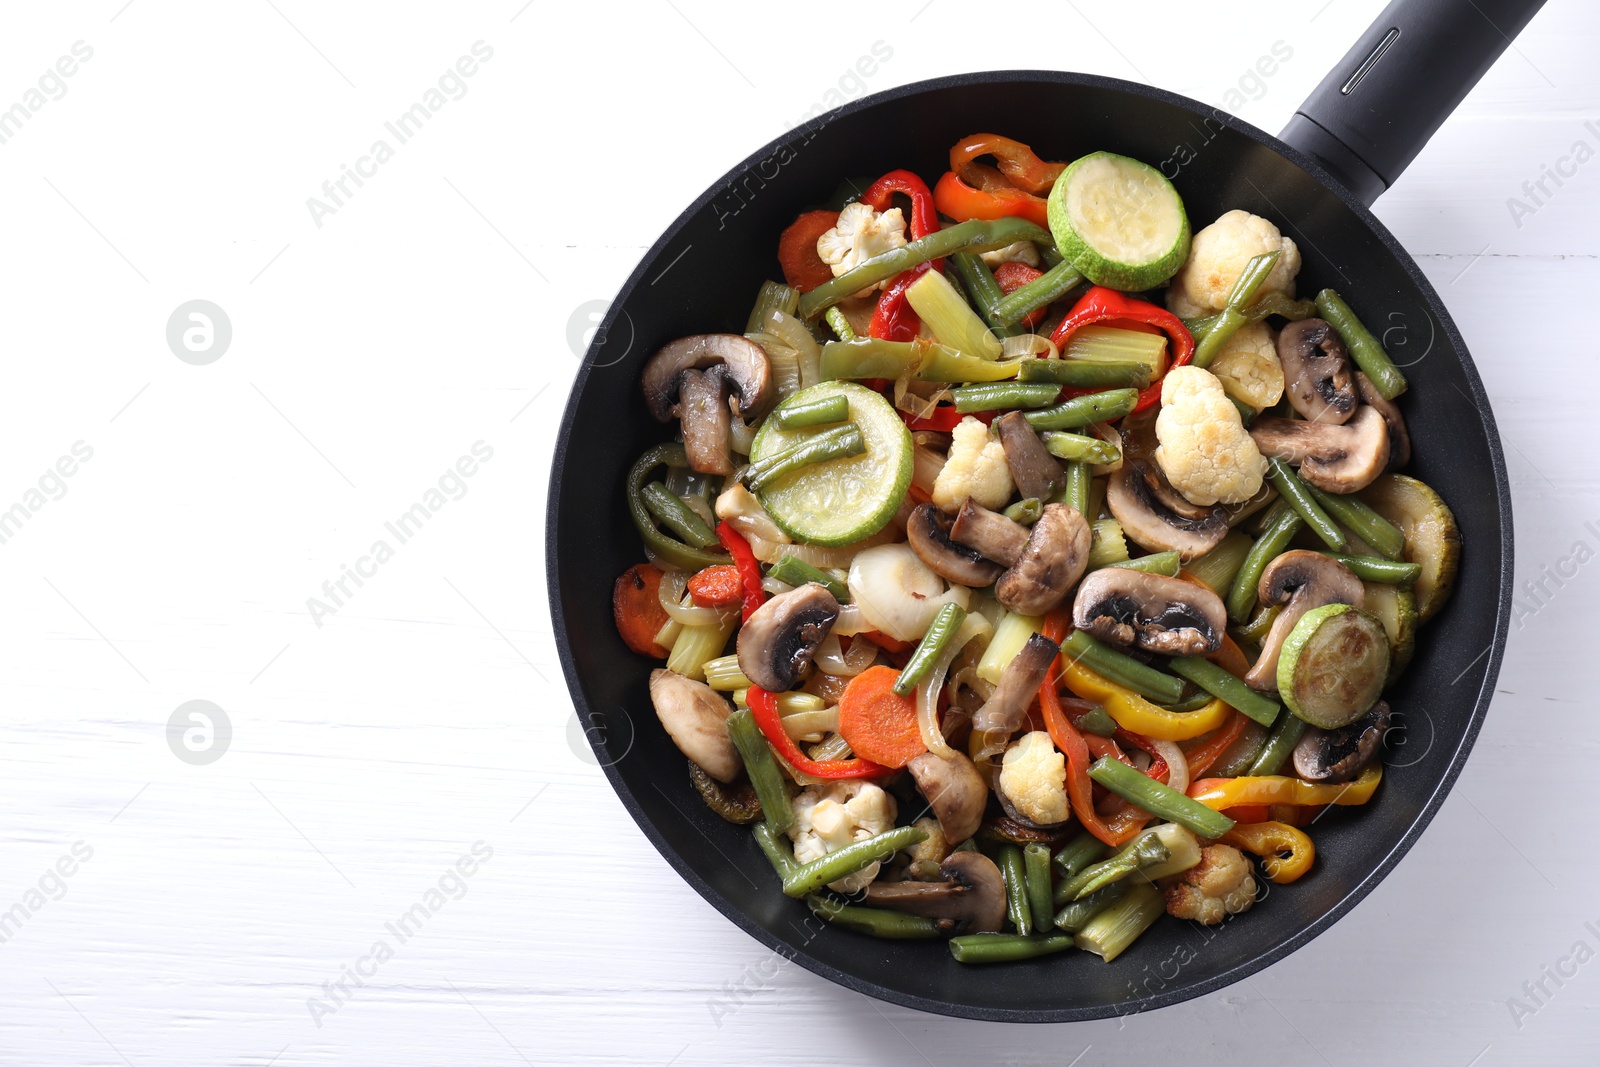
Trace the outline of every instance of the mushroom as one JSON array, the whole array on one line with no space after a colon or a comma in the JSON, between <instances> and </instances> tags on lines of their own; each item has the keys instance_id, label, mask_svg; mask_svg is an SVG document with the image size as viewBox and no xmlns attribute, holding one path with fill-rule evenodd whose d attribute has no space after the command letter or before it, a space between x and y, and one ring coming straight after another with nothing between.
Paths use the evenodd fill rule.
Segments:
<instances>
[{"instance_id":1,"label":"mushroom","mask_svg":"<svg viewBox=\"0 0 1600 1067\"><path fill-rule=\"evenodd\" d=\"M909 761L907 767L938 822L946 840L954 846L977 833L987 803L988 789L984 779L967 756L957 751L949 760L931 752L923 752Z\"/></svg>"},{"instance_id":2,"label":"mushroom","mask_svg":"<svg viewBox=\"0 0 1600 1067\"><path fill-rule=\"evenodd\" d=\"M1152 460L1127 456L1120 470L1112 474L1107 485L1106 504L1126 535L1137 544L1151 552L1175 550L1186 563L1212 550L1228 533L1225 509L1219 506L1203 508L1190 503L1174 490Z\"/></svg>"},{"instance_id":3,"label":"mushroom","mask_svg":"<svg viewBox=\"0 0 1600 1067\"><path fill-rule=\"evenodd\" d=\"M747 416L763 405L770 395L772 383L770 361L761 346L737 334L702 334L680 338L659 349L646 364L641 377L643 393L652 415L663 424L678 416L692 468L703 473L729 474L733 470L728 435L731 414L723 399L725 389L732 386L740 413Z\"/></svg>"},{"instance_id":4,"label":"mushroom","mask_svg":"<svg viewBox=\"0 0 1600 1067\"><path fill-rule=\"evenodd\" d=\"M975 588L991 585L1004 570L1004 565L986 558L976 549L952 540L951 533L953 520L932 503L923 503L913 510L908 518L906 529L908 543L921 561L931 570L948 581Z\"/></svg>"},{"instance_id":5,"label":"mushroom","mask_svg":"<svg viewBox=\"0 0 1600 1067\"><path fill-rule=\"evenodd\" d=\"M1092 541L1092 531L1082 515L1071 505L1053 503L1045 506L1040 518L1032 527L1021 554L995 583L995 598L1011 611L1030 616L1043 615L1061 603L1086 569Z\"/></svg>"},{"instance_id":6,"label":"mushroom","mask_svg":"<svg viewBox=\"0 0 1600 1067\"><path fill-rule=\"evenodd\" d=\"M657 715L666 731L681 752L713 778L725 784L733 782L743 769L743 763L729 736L726 723L731 708L725 698L705 684L668 670L659 668L651 672L649 683L650 696Z\"/></svg>"},{"instance_id":7,"label":"mushroom","mask_svg":"<svg viewBox=\"0 0 1600 1067\"><path fill-rule=\"evenodd\" d=\"M1290 323L1280 332L1277 342L1277 353L1285 377L1285 394L1294 410L1307 420L1336 425L1345 423L1356 410L1357 392L1345 347L1330 324L1319 318L1309 318Z\"/></svg>"},{"instance_id":8,"label":"mushroom","mask_svg":"<svg viewBox=\"0 0 1600 1067\"><path fill-rule=\"evenodd\" d=\"M1390 709L1385 701L1380 700L1361 719L1332 731L1309 726L1293 751L1295 773L1303 780L1321 783L1336 783L1348 781L1361 772L1375 757L1378 745L1390 725Z\"/></svg>"},{"instance_id":9,"label":"mushroom","mask_svg":"<svg viewBox=\"0 0 1600 1067\"><path fill-rule=\"evenodd\" d=\"M1049 453L1028 421L1024 412L1013 411L994 422L1014 484L1023 497L1045 501L1051 499L1064 481L1064 472L1058 460Z\"/></svg>"},{"instance_id":10,"label":"mushroom","mask_svg":"<svg viewBox=\"0 0 1600 1067\"><path fill-rule=\"evenodd\" d=\"M1208 655L1220 648L1227 623L1226 610L1220 598L1211 589L1179 579L1108 566L1094 572L1079 585L1074 602L1073 626L1107 642L1168 655Z\"/></svg>"},{"instance_id":11,"label":"mushroom","mask_svg":"<svg viewBox=\"0 0 1600 1067\"><path fill-rule=\"evenodd\" d=\"M1279 554L1263 571L1258 588L1259 599L1266 605L1283 605L1263 641L1261 653L1243 680L1257 690L1276 690L1277 663L1284 641L1306 611L1332 603L1348 604L1360 608L1364 603L1364 586L1361 580L1340 563L1315 551L1296 549Z\"/></svg>"},{"instance_id":12,"label":"mushroom","mask_svg":"<svg viewBox=\"0 0 1600 1067\"><path fill-rule=\"evenodd\" d=\"M1356 375L1357 385L1363 402L1377 410L1384 420L1389 436L1389 453L1386 470L1398 470L1408 465L1411 455L1411 444L1402 414L1394 402L1384 398L1365 374L1358 371Z\"/></svg>"},{"instance_id":13,"label":"mushroom","mask_svg":"<svg viewBox=\"0 0 1600 1067\"><path fill-rule=\"evenodd\" d=\"M933 919L938 930L948 936L999 931L1006 912L1006 893L1003 877L994 862L978 851L959 851L953 853L940 864L941 881L875 882L866 889L866 904L888 907Z\"/></svg>"},{"instance_id":14,"label":"mushroom","mask_svg":"<svg viewBox=\"0 0 1600 1067\"><path fill-rule=\"evenodd\" d=\"M1029 705L1038 692L1060 649L1057 643L1038 633L1031 635L1004 670L999 683L990 697L973 716L974 729L1008 736L1020 726L1024 719Z\"/></svg>"},{"instance_id":15,"label":"mushroom","mask_svg":"<svg viewBox=\"0 0 1600 1067\"><path fill-rule=\"evenodd\" d=\"M1300 475L1309 484L1331 493L1348 494L1369 486L1384 470L1390 454L1389 433L1383 415L1374 407L1362 405L1348 422L1342 425L1266 416L1257 418L1250 427L1250 434L1263 454L1283 459L1298 466Z\"/></svg>"},{"instance_id":16,"label":"mushroom","mask_svg":"<svg viewBox=\"0 0 1600 1067\"><path fill-rule=\"evenodd\" d=\"M772 692L782 692L792 688L811 661L818 647L831 631L841 609L835 597L822 584L810 582L769 600L747 618L739 631L736 647L740 669L752 683Z\"/></svg>"},{"instance_id":17,"label":"mushroom","mask_svg":"<svg viewBox=\"0 0 1600 1067\"><path fill-rule=\"evenodd\" d=\"M1030 535L1028 528L975 502L970 497L963 503L950 531L950 536L956 541L975 550L983 556L1009 567L1020 559Z\"/></svg>"}]
</instances>

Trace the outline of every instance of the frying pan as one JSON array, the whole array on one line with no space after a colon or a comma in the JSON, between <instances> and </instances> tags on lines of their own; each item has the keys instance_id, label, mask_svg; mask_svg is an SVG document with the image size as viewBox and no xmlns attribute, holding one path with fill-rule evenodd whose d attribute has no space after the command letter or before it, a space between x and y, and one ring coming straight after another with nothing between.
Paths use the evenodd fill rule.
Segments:
<instances>
[{"instance_id":1,"label":"frying pan","mask_svg":"<svg viewBox=\"0 0 1600 1067\"><path fill-rule=\"evenodd\" d=\"M824 977L869 995L928 1011L987 1020L1061 1022L1127 1014L1172 1004L1236 982L1307 944L1369 893L1417 840L1459 774L1486 713L1501 659L1512 593L1512 521L1506 468L1487 399L1461 336L1428 279L1368 209L1539 8L1543 0L1398 0L1390 5L1275 138L1213 107L1147 86L1070 72L1012 71L942 77L864 98L774 140L717 181L669 227L628 279L595 335L568 400L554 459L548 507L547 568L555 635L576 710L607 776L646 835L680 874L719 911L765 945ZM930 178L945 170L949 145L984 129L1015 137L1051 160L1107 148L1158 165L1174 180L1196 229L1234 207L1273 219L1302 251L1301 293L1335 286L1384 341L1412 384L1402 402L1417 449L1410 471L1436 488L1455 511L1466 547L1454 599L1421 635L1417 657L1390 698L1405 732L1389 738L1385 784L1368 808L1330 810L1315 829L1319 858L1314 873L1218 928L1161 921L1112 964L1075 953L979 970L955 964L943 942L886 942L824 926L782 892L750 833L713 815L688 786L684 760L655 720L647 694L648 661L627 651L613 628L609 598L615 576L643 557L621 488L630 463L665 433L646 411L637 382L642 365L660 344L691 332L740 331L761 280L777 276L776 237L799 211L823 203L845 177L908 168Z\"/></svg>"}]
</instances>

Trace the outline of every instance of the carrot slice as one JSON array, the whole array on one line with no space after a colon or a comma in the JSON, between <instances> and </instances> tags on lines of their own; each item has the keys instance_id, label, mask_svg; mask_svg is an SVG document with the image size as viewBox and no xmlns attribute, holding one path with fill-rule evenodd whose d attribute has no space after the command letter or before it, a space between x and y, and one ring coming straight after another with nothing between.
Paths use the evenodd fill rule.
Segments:
<instances>
[{"instance_id":1,"label":"carrot slice","mask_svg":"<svg viewBox=\"0 0 1600 1067\"><path fill-rule=\"evenodd\" d=\"M718 565L703 569L689 579L686 587L697 605L716 608L738 607L743 601L743 583L738 568L732 565Z\"/></svg>"},{"instance_id":2,"label":"carrot slice","mask_svg":"<svg viewBox=\"0 0 1600 1067\"><path fill-rule=\"evenodd\" d=\"M870 668L853 678L842 693L838 704L839 724L838 731L857 756L888 767L900 768L926 750L918 725L915 701L910 697L902 697L892 691L899 672L893 668L880 665Z\"/></svg>"},{"instance_id":3,"label":"carrot slice","mask_svg":"<svg viewBox=\"0 0 1600 1067\"><path fill-rule=\"evenodd\" d=\"M819 236L837 225L838 213L826 210L817 210L802 214L780 235L778 257L787 284L802 292L807 292L832 279L832 270L819 256L816 246Z\"/></svg>"},{"instance_id":4,"label":"carrot slice","mask_svg":"<svg viewBox=\"0 0 1600 1067\"><path fill-rule=\"evenodd\" d=\"M670 652L655 643L655 636L670 618L659 602L659 589L663 574L652 564L636 564L620 575L614 586L613 601L614 620L619 633L631 651L659 659L666 659Z\"/></svg>"}]
</instances>

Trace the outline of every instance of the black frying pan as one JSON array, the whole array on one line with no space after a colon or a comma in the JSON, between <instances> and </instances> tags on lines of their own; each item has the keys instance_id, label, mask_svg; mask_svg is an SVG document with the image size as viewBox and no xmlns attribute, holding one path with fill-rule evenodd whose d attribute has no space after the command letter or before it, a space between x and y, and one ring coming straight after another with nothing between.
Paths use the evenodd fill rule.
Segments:
<instances>
[{"instance_id":1,"label":"black frying pan","mask_svg":"<svg viewBox=\"0 0 1600 1067\"><path fill-rule=\"evenodd\" d=\"M547 566L555 633L577 711L622 802L663 855L707 900L758 940L820 975L873 996L929 1011L991 1020L1070 1021L1131 1013L1185 1000L1239 980L1306 944L1369 893L1422 833L1463 766L1491 699L1507 628L1512 590L1512 525L1506 469L1487 399L1462 339L1429 281L1367 206L1389 185L1541 5L1542 0L1395 0L1276 139L1205 104L1146 86L1081 74L1016 71L946 77L871 96L789 132L716 181L658 240L620 291L580 369L562 423L549 496ZM1368 809L1334 809L1317 824L1318 864L1313 874L1217 929L1163 921L1112 965L1079 953L981 970L955 964L943 942L887 942L824 927L782 892L749 831L721 821L689 789L684 760L657 724L645 690L649 663L628 651L612 628L611 582L643 553L626 513L622 483L629 464L664 433L643 405L637 375L660 344L691 332L740 331L760 281L777 276L776 237L800 210L825 201L844 178L907 167L931 179L945 169L949 145L985 129L1017 138L1052 160L1108 148L1161 166L1174 179L1197 229L1232 207L1269 217L1297 241L1304 258L1300 291L1336 286L1388 345L1412 383L1403 403L1417 452L1410 470L1437 489L1456 512L1466 546L1454 600L1423 632L1417 657L1390 699L1406 725L1405 746L1392 748L1382 792Z\"/></svg>"}]
</instances>

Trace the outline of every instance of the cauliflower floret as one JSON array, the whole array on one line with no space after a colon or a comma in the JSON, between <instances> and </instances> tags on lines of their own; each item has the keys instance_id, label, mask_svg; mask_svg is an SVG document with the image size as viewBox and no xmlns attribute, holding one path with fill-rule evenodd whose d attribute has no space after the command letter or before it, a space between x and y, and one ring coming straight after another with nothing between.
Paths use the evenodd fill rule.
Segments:
<instances>
[{"instance_id":1,"label":"cauliflower floret","mask_svg":"<svg viewBox=\"0 0 1600 1067\"><path fill-rule=\"evenodd\" d=\"M806 863L860 840L864 840L892 829L897 813L896 801L878 785L858 780L842 780L808 787L792 799L792 807L796 822L788 833L794 844L794 855L799 862ZM853 893L865 888L877 876L880 864L874 863L859 872L830 883L829 887L841 893Z\"/></svg>"},{"instance_id":2,"label":"cauliflower floret","mask_svg":"<svg viewBox=\"0 0 1600 1067\"><path fill-rule=\"evenodd\" d=\"M934 503L947 512L956 512L968 497L988 509L1002 509L1013 493L1014 486L1003 446L999 440L990 437L988 427L972 416L966 416L954 427L947 459L936 477L931 495Z\"/></svg>"},{"instance_id":3,"label":"cauliflower floret","mask_svg":"<svg viewBox=\"0 0 1600 1067\"><path fill-rule=\"evenodd\" d=\"M933 881L943 879L937 870L938 866L952 852L952 847L945 837L938 820L927 815L916 820L913 825L928 834L925 840L904 850L911 863L908 873L909 879Z\"/></svg>"},{"instance_id":4,"label":"cauliflower floret","mask_svg":"<svg viewBox=\"0 0 1600 1067\"><path fill-rule=\"evenodd\" d=\"M864 261L907 243L905 219L898 207L879 213L859 201L845 206L840 213L835 227L823 233L817 240L817 254L829 267L836 278ZM864 289L858 296L884 286L886 282Z\"/></svg>"},{"instance_id":5,"label":"cauliflower floret","mask_svg":"<svg viewBox=\"0 0 1600 1067\"><path fill-rule=\"evenodd\" d=\"M1221 383L1208 370L1183 365L1168 372L1162 383L1162 407L1156 421L1157 448L1154 457L1174 488L1191 502L1204 507L1219 503L1242 503L1259 492L1268 464L1244 426L1238 409L1229 401Z\"/></svg>"},{"instance_id":6,"label":"cauliflower floret","mask_svg":"<svg viewBox=\"0 0 1600 1067\"><path fill-rule=\"evenodd\" d=\"M1040 267L1041 259L1037 248L1032 241L1024 239L998 249L979 254L982 261L992 269L1008 262L1019 262L1035 268Z\"/></svg>"},{"instance_id":7,"label":"cauliflower floret","mask_svg":"<svg viewBox=\"0 0 1600 1067\"><path fill-rule=\"evenodd\" d=\"M1242 913L1250 909L1255 901L1256 889L1252 865L1237 848L1214 843L1203 848L1200 863L1176 876L1178 880L1165 891L1167 912L1176 917L1211 925L1221 922L1228 915Z\"/></svg>"},{"instance_id":8,"label":"cauliflower floret","mask_svg":"<svg viewBox=\"0 0 1600 1067\"><path fill-rule=\"evenodd\" d=\"M1064 756L1055 749L1048 734L1042 731L1031 731L1011 744L1004 754L999 780L1000 789L1018 813L1036 824L1047 825L1064 822L1070 817L1071 811L1066 786L1066 768Z\"/></svg>"},{"instance_id":9,"label":"cauliflower floret","mask_svg":"<svg viewBox=\"0 0 1600 1067\"><path fill-rule=\"evenodd\" d=\"M1271 221L1239 209L1228 212L1194 235L1188 259L1171 280L1166 297L1168 308L1179 317L1190 318L1209 314L1224 309L1230 291L1246 264L1256 255L1281 250L1282 254L1257 294L1277 291L1293 297L1294 279L1301 266L1301 257L1294 240L1284 236Z\"/></svg>"},{"instance_id":10,"label":"cauliflower floret","mask_svg":"<svg viewBox=\"0 0 1600 1067\"><path fill-rule=\"evenodd\" d=\"M1227 394L1260 411L1277 403L1283 394L1284 376L1276 351L1276 342L1273 330L1263 322L1244 325L1232 336L1207 368L1218 378Z\"/></svg>"}]
</instances>

